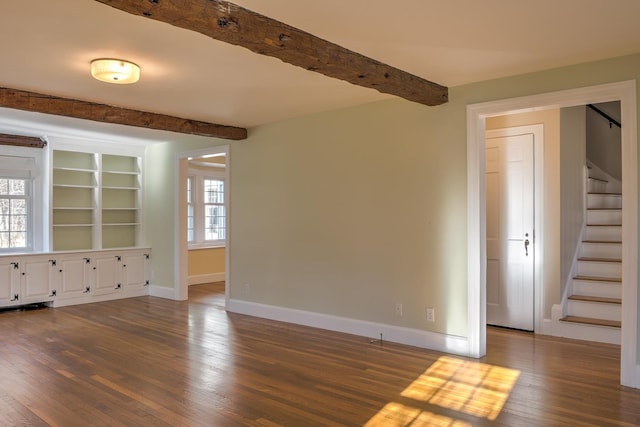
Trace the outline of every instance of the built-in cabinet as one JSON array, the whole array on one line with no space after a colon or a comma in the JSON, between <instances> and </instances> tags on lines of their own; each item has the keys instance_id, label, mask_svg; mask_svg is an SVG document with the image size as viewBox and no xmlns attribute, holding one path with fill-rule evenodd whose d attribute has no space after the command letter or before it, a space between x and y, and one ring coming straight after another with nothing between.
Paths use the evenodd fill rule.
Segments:
<instances>
[{"instance_id":1,"label":"built-in cabinet","mask_svg":"<svg viewBox=\"0 0 640 427\"><path fill-rule=\"evenodd\" d=\"M137 156L119 155L54 149L52 153L52 195L51 200L52 216L51 250L56 251L81 250L133 247L140 245L141 191L141 158Z\"/></svg>"},{"instance_id":2,"label":"built-in cabinet","mask_svg":"<svg viewBox=\"0 0 640 427\"><path fill-rule=\"evenodd\" d=\"M4 307L38 303L50 303L54 306L59 306L101 301L117 298L146 295L150 278L150 249L146 248L97 251L59 252L29 255L9 255L0 257L0 307Z\"/></svg>"}]
</instances>

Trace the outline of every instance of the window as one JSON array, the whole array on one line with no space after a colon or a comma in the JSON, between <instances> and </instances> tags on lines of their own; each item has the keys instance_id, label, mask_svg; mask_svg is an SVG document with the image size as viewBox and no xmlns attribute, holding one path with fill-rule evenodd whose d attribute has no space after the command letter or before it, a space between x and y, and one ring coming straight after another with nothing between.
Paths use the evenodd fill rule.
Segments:
<instances>
[{"instance_id":1,"label":"window","mask_svg":"<svg viewBox=\"0 0 640 427\"><path fill-rule=\"evenodd\" d=\"M205 166L201 163L190 165L189 174L187 181L187 239L191 248L201 247L224 246L226 237L226 215L225 196L224 165Z\"/></svg>"},{"instance_id":2,"label":"window","mask_svg":"<svg viewBox=\"0 0 640 427\"><path fill-rule=\"evenodd\" d=\"M188 242L193 242L195 237L194 209L193 189L194 185L195 177L190 175L187 180L187 225L188 233L187 238Z\"/></svg>"},{"instance_id":3,"label":"window","mask_svg":"<svg viewBox=\"0 0 640 427\"><path fill-rule=\"evenodd\" d=\"M29 240L29 236L30 188L31 180L26 179L0 178L0 250L15 249L26 249L30 247Z\"/></svg>"},{"instance_id":4,"label":"window","mask_svg":"<svg viewBox=\"0 0 640 427\"><path fill-rule=\"evenodd\" d=\"M205 226L204 228L206 241L221 240L225 240L225 230L226 228L224 198L224 179L218 179L206 178L203 180L204 194L204 212Z\"/></svg>"},{"instance_id":5,"label":"window","mask_svg":"<svg viewBox=\"0 0 640 427\"><path fill-rule=\"evenodd\" d=\"M7 147L2 146L0 153L0 252L23 252L41 249L42 216L41 189L40 157L42 150L29 148Z\"/></svg>"}]
</instances>

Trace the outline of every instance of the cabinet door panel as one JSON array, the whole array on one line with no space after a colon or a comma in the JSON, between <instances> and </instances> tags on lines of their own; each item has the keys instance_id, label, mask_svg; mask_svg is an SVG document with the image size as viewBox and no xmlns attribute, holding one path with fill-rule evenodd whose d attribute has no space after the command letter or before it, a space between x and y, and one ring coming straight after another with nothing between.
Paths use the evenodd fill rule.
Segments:
<instances>
[{"instance_id":1,"label":"cabinet door panel","mask_svg":"<svg viewBox=\"0 0 640 427\"><path fill-rule=\"evenodd\" d=\"M144 253L140 252L140 253L123 254L123 286L130 289L137 288L141 288L147 285L148 256Z\"/></svg>"},{"instance_id":2,"label":"cabinet door panel","mask_svg":"<svg viewBox=\"0 0 640 427\"><path fill-rule=\"evenodd\" d=\"M61 273L61 282L59 291L57 296L61 298L72 297L78 297L86 295L90 288L90 277L88 270L90 264L87 262L88 258L76 258L72 259L65 259L59 260L59 262Z\"/></svg>"},{"instance_id":3,"label":"cabinet door panel","mask_svg":"<svg viewBox=\"0 0 640 427\"><path fill-rule=\"evenodd\" d=\"M94 268L93 293L96 295L100 295L117 292L120 288L121 272L121 264L120 257L116 256L107 256L103 257L94 257Z\"/></svg>"},{"instance_id":4,"label":"cabinet door panel","mask_svg":"<svg viewBox=\"0 0 640 427\"><path fill-rule=\"evenodd\" d=\"M28 260L23 262L22 275L22 286L23 294L21 297L23 304L51 301L54 297L51 295L52 263L48 260Z\"/></svg>"},{"instance_id":5,"label":"cabinet door panel","mask_svg":"<svg viewBox=\"0 0 640 427\"><path fill-rule=\"evenodd\" d=\"M19 264L12 262L2 262L0 265L0 307L10 306L19 304L19 270L16 268Z\"/></svg>"}]
</instances>

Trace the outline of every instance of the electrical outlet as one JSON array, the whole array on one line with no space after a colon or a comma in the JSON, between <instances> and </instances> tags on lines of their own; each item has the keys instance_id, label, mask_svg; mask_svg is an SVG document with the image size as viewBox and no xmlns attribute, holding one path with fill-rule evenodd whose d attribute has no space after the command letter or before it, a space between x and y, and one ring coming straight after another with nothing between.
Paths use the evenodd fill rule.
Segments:
<instances>
[{"instance_id":1,"label":"electrical outlet","mask_svg":"<svg viewBox=\"0 0 640 427\"><path fill-rule=\"evenodd\" d=\"M249 294L251 290L250 284L246 283L245 285L244 283L244 290L245 294Z\"/></svg>"},{"instance_id":2,"label":"electrical outlet","mask_svg":"<svg viewBox=\"0 0 640 427\"><path fill-rule=\"evenodd\" d=\"M398 316L402 316L403 314L403 308L402 303L396 303L395 306L395 314Z\"/></svg>"},{"instance_id":3,"label":"electrical outlet","mask_svg":"<svg viewBox=\"0 0 640 427\"><path fill-rule=\"evenodd\" d=\"M435 309L431 307L427 307L426 310L426 317L427 321L431 322L435 322Z\"/></svg>"}]
</instances>

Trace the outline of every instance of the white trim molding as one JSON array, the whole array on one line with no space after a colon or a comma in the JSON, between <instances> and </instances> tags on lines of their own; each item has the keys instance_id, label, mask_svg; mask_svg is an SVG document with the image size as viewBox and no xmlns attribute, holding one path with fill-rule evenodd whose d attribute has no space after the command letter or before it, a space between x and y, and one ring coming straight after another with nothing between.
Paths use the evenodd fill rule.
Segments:
<instances>
[{"instance_id":1,"label":"white trim molding","mask_svg":"<svg viewBox=\"0 0 640 427\"><path fill-rule=\"evenodd\" d=\"M150 285L149 288L149 295L152 296L166 299L175 300L180 300L176 296L174 288L165 287L156 285Z\"/></svg>"},{"instance_id":2,"label":"white trim molding","mask_svg":"<svg viewBox=\"0 0 640 427\"><path fill-rule=\"evenodd\" d=\"M624 234L622 253L623 260L621 354L621 384L633 387L640 387L640 370L637 359L638 327L638 266L638 154L636 96L636 80L621 82L511 99L467 105L467 177L468 262L468 337L471 354L477 358L486 354L486 248L484 174L485 118L493 116L554 108L570 107L603 102L620 101L622 124L622 165L623 207L622 219Z\"/></svg>"},{"instance_id":3,"label":"white trim molding","mask_svg":"<svg viewBox=\"0 0 640 427\"><path fill-rule=\"evenodd\" d=\"M226 310L235 313L306 326L365 337L371 340L379 340L386 341L464 356L469 356L469 347L467 338L463 337L432 332L390 325L317 313L295 309L274 306L234 299L230 299L226 305Z\"/></svg>"}]
</instances>

